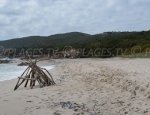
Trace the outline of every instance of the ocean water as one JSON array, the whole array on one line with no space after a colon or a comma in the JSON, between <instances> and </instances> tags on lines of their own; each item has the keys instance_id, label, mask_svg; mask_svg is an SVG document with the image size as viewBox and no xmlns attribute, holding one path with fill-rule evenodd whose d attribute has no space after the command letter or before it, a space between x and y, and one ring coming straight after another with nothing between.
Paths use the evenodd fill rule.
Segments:
<instances>
[{"instance_id":1,"label":"ocean water","mask_svg":"<svg viewBox=\"0 0 150 115\"><path fill-rule=\"evenodd\" d=\"M20 76L21 76L21 75L25 70L27 67L28 66L18 66L14 64L0 64L0 81L9 80L14 79ZM41 66L47 69L48 70L55 68L54 67L54 65L44 65L46 66Z\"/></svg>"}]
</instances>

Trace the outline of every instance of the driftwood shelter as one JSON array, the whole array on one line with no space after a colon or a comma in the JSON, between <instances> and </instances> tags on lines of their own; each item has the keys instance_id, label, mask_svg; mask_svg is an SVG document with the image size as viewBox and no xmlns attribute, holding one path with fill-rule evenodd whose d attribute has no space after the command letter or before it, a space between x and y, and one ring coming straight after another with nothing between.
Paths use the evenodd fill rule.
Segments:
<instances>
[{"instance_id":1,"label":"driftwood shelter","mask_svg":"<svg viewBox=\"0 0 150 115\"><path fill-rule=\"evenodd\" d=\"M40 87L51 86L49 85L54 85L55 83L50 73L44 68L42 68L38 66L37 67L37 63L36 65L37 61L33 62L31 60L28 64L28 66L26 70L25 70L21 76L22 77L18 77L18 81L14 89L15 90L19 88L19 86L21 86L25 81L25 86L23 87L27 87L28 83L29 83L29 84L32 89L35 85L36 81L39 83Z\"/></svg>"}]
</instances>

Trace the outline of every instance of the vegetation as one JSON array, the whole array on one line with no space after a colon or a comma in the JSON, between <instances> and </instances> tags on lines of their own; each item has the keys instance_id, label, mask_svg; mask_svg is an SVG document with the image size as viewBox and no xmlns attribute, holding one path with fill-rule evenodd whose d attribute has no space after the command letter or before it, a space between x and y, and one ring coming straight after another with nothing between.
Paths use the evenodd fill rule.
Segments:
<instances>
[{"instance_id":1,"label":"vegetation","mask_svg":"<svg viewBox=\"0 0 150 115\"><path fill-rule=\"evenodd\" d=\"M51 48L56 49L59 51L63 50L65 46L70 46L80 52L80 57L109 57L121 55L125 56L126 55L142 54L146 56L150 51L150 31L144 31L140 32L106 32L101 34L91 35L83 33L75 32L54 35L48 36L33 36L21 38L14 39L2 41L0 41L0 46L2 46L6 48L15 48L19 49L24 48L24 49L33 48L43 48L46 53L46 48Z\"/></svg>"}]
</instances>

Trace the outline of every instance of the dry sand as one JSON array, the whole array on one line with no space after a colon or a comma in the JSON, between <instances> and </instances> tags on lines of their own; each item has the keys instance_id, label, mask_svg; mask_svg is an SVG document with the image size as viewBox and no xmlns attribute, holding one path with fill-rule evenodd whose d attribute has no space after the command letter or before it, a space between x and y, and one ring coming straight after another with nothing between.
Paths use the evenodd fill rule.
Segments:
<instances>
[{"instance_id":1,"label":"dry sand","mask_svg":"<svg viewBox=\"0 0 150 115\"><path fill-rule=\"evenodd\" d=\"M150 59L130 59L112 58L110 59L75 59L53 60L57 66L50 71L56 81L56 85L48 87L42 88L37 87L33 89L20 87L17 91L12 91L16 83L16 80L12 80L8 81L0 82L0 115L150 115Z\"/></svg>"}]
</instances>

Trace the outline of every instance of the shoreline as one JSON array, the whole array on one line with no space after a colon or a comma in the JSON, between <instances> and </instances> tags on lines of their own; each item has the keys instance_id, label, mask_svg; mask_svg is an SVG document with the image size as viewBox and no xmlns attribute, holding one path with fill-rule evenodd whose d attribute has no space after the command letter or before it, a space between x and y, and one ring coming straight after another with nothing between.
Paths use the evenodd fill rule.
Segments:
<instances>
[{"instance_id":1,"label":"shoreline","mask_svg":"<svg viewBox=\"0 0 150 115\"><path fill-rule=\"evenodd\" d=\"M21 87L16 91L12 91L16 83L16 79L0 82L0 110L2 115L41 115L41 114L45 115L49 114L50 115L75 115L84 113L86 115L92 115L90 114L99 115L99 114L106 115L122 115L126 114L139 115L143 114L148 115L150 114L149 104L150 100L150 96L149 92L150 88L150 70L150 59L115 59L92 59L88 58L88 59L62 59L53 60L56 66L49 71L52 75L57 85L42 88L36 87L32 89L28 88Z\"/></svg>"},{"instance_id":2,"label":"shoreline","mask_svg":"<svg viewBox=\"0 0 150 115\"><path fill-rule=\"evenodd\" d=\"M2 64L0 64L0 69L2 69L1 71L0 78L0 82L6 81L9 80L17 79L25 70L28 66L27 65L25 66L18 66L19 63L24 62L24 61L17 59L15 61L14 59L12 63ZM48 70L53 69L55 66L55 62L54 62L50 60L44 60L37 63L37 65L41 67L46 68Z\"/></svg>"}]
</instances>

